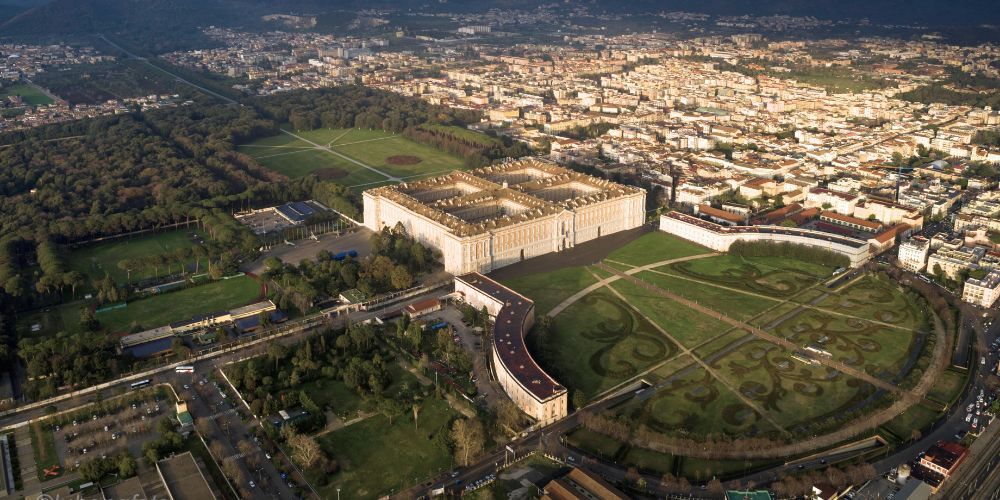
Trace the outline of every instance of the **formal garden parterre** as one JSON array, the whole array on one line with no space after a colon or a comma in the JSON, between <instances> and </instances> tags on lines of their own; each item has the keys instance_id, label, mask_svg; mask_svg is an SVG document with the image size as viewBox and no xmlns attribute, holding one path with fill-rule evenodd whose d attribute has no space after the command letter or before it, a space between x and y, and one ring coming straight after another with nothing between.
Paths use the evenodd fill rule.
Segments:
<instances>
[{"instance_id":1,"label":"formal garden parterre","mask_svg":"<svg viewBox=\"0 0 1000 500\"><path fill-rule=\"evenodd\" d=\"M570 434L569 443L586 451L655 472L664 467L645 468L651 460L645 454L673 458L657 449L643 449L642 440L660 433L666 439L687 439L712 445L735 440L760 448L831 433L892 406L914 388L930 366L936 338L932 318L922 298L878 273L865 273L834 288L827 287L837 267L775 256L720 255L660 233L651 233L615 251L600 265L571 268L509 280L508 285L530 298L539 300L556 316L542 319L527 340L543 367L569 388L578 407L640 380L651 387L622 404L599 412L592 421ZM899 416L919 427L931 424L963 385L963 373L947 373L931 387L928 399ZM832 367L837 361L899 388L892 392ZM664 290L737 321L723 322L655 292ZM798 353L752 333L757 328L796 344ZM892 443L911 437L895 435L899 426L893 422L877 429ZM683 467L680 460L670 472L699 471L704 464ZM830 355L804 356L807 346ZM721 461L713 459L710 467L721 467Z\"/></svg>"}]
</instances>

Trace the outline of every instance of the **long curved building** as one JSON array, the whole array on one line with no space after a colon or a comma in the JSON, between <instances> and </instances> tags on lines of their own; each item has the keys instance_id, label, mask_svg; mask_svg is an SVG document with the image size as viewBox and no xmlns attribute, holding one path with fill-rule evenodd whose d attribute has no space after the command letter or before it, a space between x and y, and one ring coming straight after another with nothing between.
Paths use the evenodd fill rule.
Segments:
<instances>
[{"instance_id":1,"label":"long curved building","mask_svg":"<svg viewBox=\"0 0 1000 500\"><path fill-rule=\"evenodd\" d=\"M485 308L495 320L491 350L493 363L498 380L508 395L520 409L543 425L565 417L568 410L567 390L544 371L533 359L525 344L525 336L534 323L534 304L531 300L479 273L470 273L455 277L455 291L461 294L466 302L477 309Z\"/></svg>"},{"instance_id":2,"label":"long curved building","mask_svg":"<svg viewBox=\"0 0 1000 500\"><path fill-rule=\"evenodd\" d=\"M674 211L661 216L660 221L660 230L664 231L717 251L726 252L735 241L766 241L778 243L790 243L825 249L847 257L851 267L857 267L865 263L870 257L870 244L866 241L814 230L769 225L751 226L724 226L682 213Z\"/></svg>"}]
</instances>

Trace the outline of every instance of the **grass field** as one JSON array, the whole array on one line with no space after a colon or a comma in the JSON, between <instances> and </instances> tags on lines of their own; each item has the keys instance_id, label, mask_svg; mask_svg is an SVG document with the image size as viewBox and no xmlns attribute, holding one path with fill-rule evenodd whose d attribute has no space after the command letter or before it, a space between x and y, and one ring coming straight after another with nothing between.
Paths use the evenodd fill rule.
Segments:
<instances>
[{"instance_id":1,"label":"grass field","mask_svg":"<svg viewBox=\"0 0 1000 500\"><path fill-rule=\"evenodd\" d=\"M260 295L260 284L254 279L247 276L240 276L150 297L131 302L126 307L98 313L96 317L106 332L117 333L155 328L177 321L185 320L198 315L227 310L254 302Z\"/></svg>"},{"instance_id":2,"label":"grass field","mask_svg":"<svg viewBox=\"0 0 1000 500\"><path fill-rule=\"evenodd\" d=\"M339 487L343 498L377 498L394 490L398 492L404 488L450 467L452 460L448 445L450 422L457 415L445 402L432 398L424 399L419 416L419 427L415 427L412 414L396 417L391 425L386 417L379 415L317 438L323 450L340 464L340 471L326 479L309 477L311 483L325 485L318 488L322 498L335 498Z\"/></svg>"},{"instance_id":3,"label":"grass field","mask_svg":"<svg viewBox=\"0 0 1000 500\"><path fill-rule=\"evenodd\" d=\"M0 98L5 100L11 96L20 96L26 105L35 106L48 105L54 103L53 99L37 88L31 85L17 83L0 89Z\"/></svg>"},{"instance_id":4,"label":"grass field","mask_svg":"<svg viewBox=\"0 0 1000 500\"><path fill-rule=\"evenodd\" d=\"M950 369L945 371L928 393L928 398L943 405L950 405L955 398L960 394L967 378L967 375L955 370Z\"/></svg>"},{"instance_id":5,"label":"grass field","mask_svg":"<svg viewBox=\"0 0 1000 500\"><path fill-rule=\"evenodd\" d=\"M712 252L711 250L689 242L680 238L665 233L661 231L655 231L644 235L611 253L606 260L627 264L636 267L651 264L656 262Z\"/></svg>"},{"instance_id":6,"label":"grass field","mask_svg":"<svg viewBox=\"0 0 1000 500\"><path fill-rule=\"evenodd\" d=\"M913 431L920 431L926 428L936 421L940 415L940 409L932 408L923 403L919 403L911 407L894 419L883 426L887 430L903 441L910 440L913 436Z\"/></svg>"},{"instance_id":7,"label":"grass field","mask_svg":"<svg viewBox=\"0 0 1000 500\"><path fill-rule=\"evenodd\" d=\"M729 326L713 318L707 317L697 311L653 293L630 281L620 280L613 283L611 287L623 295L630 306L635 308L665 331L672 337L687 347L692 347L720 334L728 330Z\"/></svg>"},{"instance_id":8,"label":"grass field","mask_svg":"<svg viewBox=\"0 0 1000 500\"><path fill-rule=\"evenodd\" d=\"M547 273L533 274L505 281L505 285L521 293L534 301L536 315L545 315L554 307L577 292L597 282L593 274L586 267L570 267Z\"/></svg>"},{"instance_id":9,"label":"grass field","mask_svg":"<svg viewBox=\"0 0 1000 500\"><path fill-rule=\"evenodd\" d=\"M557 349L547 349L542 357L553 370L555 378L575 390L583 391L588 397L592 397L634 377L655 363L664 360L676 353L677 347L659 332L655 327L607 290L599 290L589 294L581 300L573 304L555 319L554 328L548 339L538 339L546 345L561 346Z\"/></svg>"},{"instance_id":10,"label":"grass field","mask_svg":"<svg viewBox=\"0 0 1000 500\"><path fill-rule=\"evenodd\" d=\"M61 465L59 461L54 440L54 435L50 428L44 427L40 422L36 421L30 424L31 445L33 450L37 475L40 481L46 481L62 475L62 470L56 476L50 477L46 477L43 470L56 465Z\"/></svg>"},{"instance_id":11,"label":"grass field","mask_svg":"<svg viewBox=\"0 0 1000 500\"><path fill-rule=\"evenodd\" d=\"M71 269L85 274L90 278L85 286L78 290L78 294L91 290L90 281L102 278L107 273L119 284L128 283L129 273L119 267L118 263L124 260L137 261L150 257L163 256L169 261L167 265L151 266L153 265L138 266L131 271L131 279L133 283L152 278L179 272L181 263L173 257L173 252L179 249L196 247L206 236L199 229L188 228L87 246L75 249L70 254L68 264ZM195 267L195 258L184 259L184 266L193 271ZM202 259L200 267L204 268L207 264L207 259Z\"/></svg>"},{"instance_id":12,"label":"grass field","mask_svg":"<svg viewBox=\"0 0 1000 500\"><path fill-rule=\"evenodd\" d=\"M531 336L528 341L541 365L564 385L591 398L640 376L655 388L613 409L619 419L659 432L686 437L718 435L783 439L827 433L890 403L892 398L869 384L828 367L795 361L791 352L751 333L750 328L731 325L676 302L630 280L620 279L587 294L555 316L548 338ZM929 323L918 298L880 275L868 275L837 291L823 285L835 269L830 266L786 258L716 255L663 265L632 275L644 282L788 339L803 347L815 344L831 352L834 359L896 384L912 383L927 367ZM582 428L569 435L569 443L593 454L652 471L675 470L694 480L707 474L732 475L748 464L674 458L625 444ZM590 285L608 274L595 266L570 268L508 280L505 284L536 301L539 315ZM650 233L612 252L603 263L624 271L672 259L709 253L706 249L661 233ZM931 392L931 397L946 401L962 387L959 373L947 373ZM911 411L905 418L921 426L938 415L932 404ZM664 332L682 345L675 345Z\"/></svg>"},{"instance_id":13,"label":"grass field","mask_svg":"<svg viewBox=\"0 0 1000 500\"><path fill-rule=\"evenodd\" d=\"M300 385L294 390L305 391L316 405L324 409L328 408L341 417L349 419L357 416L357 412L363 407L363 400L355 391L347 387L345 383L339 378L313 380ZM404 384L412 388L419 387L419 382L411 373L394 363L389 366L392 380L392 384L383 391L384 396L391 398L399 394Z\"/></svg>"},{"instance_id":14,"label":"grass field","mask_svg":"<svg viewBox=\"0 0 1000 500\"><path fill-rule=\"evenodd\" d=\"M595 456L610 460L617 456L623 445L623 444L603 434L582 427L573 431L567 435L567 442L571 445Z\"/></svg>"},{"instance_id":15,"label":"grass field","mask_svg":"<svg viewBox=\"0 0 1000 500\"><path fill-rule=\"evenodd\" d=\"M462 159L400 136L378 130L348 129L318 129L307 131L293 131L301 139L285 134L265 138L239 146L238 150L253 157L266 167L291 178L299 178L309 175L315 175L322 179L344 185L369 187L375 183L392 180L391 177L405 178L446 172L465 168ZM381 174L354 163L352 159L386 174Z\"/></svg>"},{"instance_id":16,"label":"grass field","mask_svg":"<svg viewBox=\"0 0 1000 500\"><path fill-rule=\"evenodd\" d=\"M737 319L744 320L758 315L764 311L779 304L777 299L762 297L740 292L732 289L707 285L696 282L673 275L668 275L661 272L645 271L634 275L639 279L652 284L664 290L671 292Z\"/></svg>"}]
</instances>

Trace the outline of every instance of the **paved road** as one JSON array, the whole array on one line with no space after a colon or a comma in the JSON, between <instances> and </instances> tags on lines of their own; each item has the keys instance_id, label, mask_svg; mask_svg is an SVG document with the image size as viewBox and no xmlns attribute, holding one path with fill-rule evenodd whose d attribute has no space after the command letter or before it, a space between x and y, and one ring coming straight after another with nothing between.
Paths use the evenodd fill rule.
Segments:
<instances>
[{"instance_id":1,"label":"paved road","mask_svg":"<svg viewBox=\"0 0 1000 500\"><path fill-rule=\"evenodd\" d=\"M235 100L203 87L181 77L163 68L152 63L146 58L135 54L125 49L109 39L102 34L97 34L98 38L120 51L130 58L140 61L157 71L165 74L174 78L178 81L194 88L206 94L217 98L229 104L239 104Z\"/></svg>"},{"instance_id":2,"label":"paved road","mask_svg":"<svg viewBox=\"0 0 1000 500\"><path fill-rule=\"evenodd\" d=\"M248 439L250 427L258 424L254 418L246 423L227 410L233 409L234 402L231 396L224 401L211 384L207 384L212 390L208 393L200 393L198 388L206 388L196 384L202 377L206 377L226 364L263 353L269 344L276 343L286 346L297 344L307 337L325 328L343 326L347 321L360 322L382 314L389 308L381 308L376 311L351 313L319 325L293 329L283 336L269 338L257 344L238 346L227 352L217 353L212 358L192 360L189 364L195 367L195 375L176 373L170 365L147 377L153 385L170 384L182 399L190 400L192 416L197 420L208 417L214 422L205 438L222 442L226 448L226 456L238 455L237 444L240 440ZM95 392L88 392L53 403L22 411L18 411L0 418L0 428L12 427L42 417L48 413L47 408L53 407L59 412L95 402ZM259 487L250 489L253 498L284 498L291 499L296 497L280 478L280 474L269 460L261 460L263 467L260 471L251 471L246 468L245 461L241 460L241 465L247 477L255 478L255 483L262 484L261 477L266 477L270 488L266 491ZM440 289L413 297L390 306L395 308L441 295ZM101 390L105 394L127 391L134 378L114 383L111 388ZM290 470L292 465L283 455L276 459L285 461Z\"/></svg>"}]
</instances>

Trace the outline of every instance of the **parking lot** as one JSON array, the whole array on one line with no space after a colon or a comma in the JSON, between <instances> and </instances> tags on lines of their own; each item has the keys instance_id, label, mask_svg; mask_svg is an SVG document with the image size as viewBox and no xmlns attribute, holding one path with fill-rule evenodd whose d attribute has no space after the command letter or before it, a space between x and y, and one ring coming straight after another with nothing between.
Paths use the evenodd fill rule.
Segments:
<instances>
[{"instance_id":1,"label":"parking lot","mask_svg":"<svg viewBox=\"0 0 1000 500\"><path fill-rule=\"evenodd\" d=\"M63 468L62 472L73 472L85 461L92 458L114 456L127 449L134 457L140 457L143 443L158 436L156 426L157 422L174 412L174 400L162 391L150 389L137 393L129 394L108 402L94 404L43 421L42 427L43 433L50 433L58 459Z\"/></svg>"},{"instance_id":2,"label":"parking lot","mask_svg":"<svg viewBox=\"0 0 1000 500\"><path fill-rule=\"evenodd\" d=\"M482 345L486 338L481 331L477 331L476 327L463 323L463 313L454 305L445 305L441 310L427 315L419 319L431 325L444 321L448 323L454 329L454 338L471 356L473 363L473 378L477 391L477 401L494 408L499 401L509 399L506 395L494 381L490 373L489 357L490 353L489 345Z\"/></svg>"}]
</instances>

